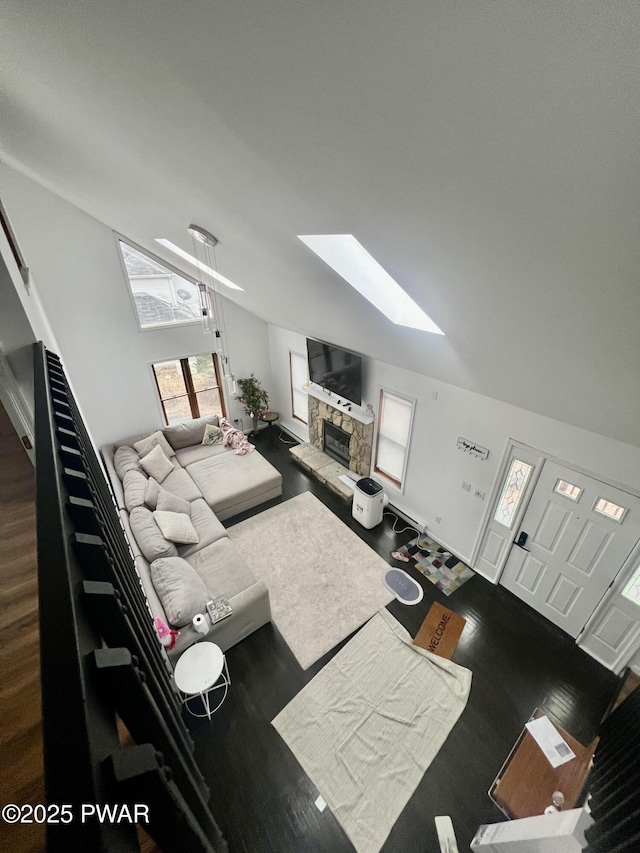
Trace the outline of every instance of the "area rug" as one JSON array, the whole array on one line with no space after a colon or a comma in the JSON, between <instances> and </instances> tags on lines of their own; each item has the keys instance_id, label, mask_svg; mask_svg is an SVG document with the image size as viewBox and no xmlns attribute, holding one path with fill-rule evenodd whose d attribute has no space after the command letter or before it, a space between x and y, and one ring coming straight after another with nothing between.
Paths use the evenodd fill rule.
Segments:
<instances>
[{"instance_id":1,"label":"area rug","mask_svg":"<svg viewBox=\"0 0 640 853\"><path fill-rule=\"evenodd\" d=\"M446 595L450 595L470 578L474 576L474 572L454 555L436 542L423 534L392 553L392 557L404 562L415 562L415 568L421 573Z\"/></svg>"},{"instance_id":2,"label":"area rug","mask_svg":"<svg viewBox=\"0 0 640 853\"><path fill-rule=\"evenodd\" d=\"M273 720L273 724L320 793L359 853L378 853L398 817L465 708L471 685L471 671L411 644L410 634L385 610L380 610Z\"/></svg>"},{"instance_id":3,"label":"area rug","mask_svg":"<svg viewBox=\"0 0 640 853\"><path fill-rule=\"evenodd\" d=\"M380 578L389 565L310 492L305 492L228 529L229 537L257 576L269 589L273 621L303 668L307 668L393 599Z\"/></svg>"},{"instance_id":4,"label":"area rug","mask_svg":"<svg viewBox=\"0 0 640 853\"><path fill-rule=\"evenodd\" d=\"M413 640L413 644L425 649L437 655L451 659L456 648L460 637L466 623L465 619L437 602L434 602L421 626Z\"/></svg>"}]
</instances>

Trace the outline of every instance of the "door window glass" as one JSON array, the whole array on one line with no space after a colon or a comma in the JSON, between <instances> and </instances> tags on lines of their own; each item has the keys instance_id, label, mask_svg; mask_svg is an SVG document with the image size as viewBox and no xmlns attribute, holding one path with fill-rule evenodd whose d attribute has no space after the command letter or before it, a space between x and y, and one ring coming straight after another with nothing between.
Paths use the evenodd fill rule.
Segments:
<instances>
[{"instance_id":1,"label":"door window glass","mask_svg":"<svg viewBox=\"0 0 640 853\"><path fill-rule=\"evenodd\" d=\"M599 498L594 506L594 510L599 513L617 522L621 522L621 521L627 509L603 498Z\"/></svg>"},{"instance_id":2,"label":"door window glass","mask_svg":"<svg viewBox=\"0 0 640 853\"><path fill-rule=\"evenodd\" d=\"M533 466L518 459L513 459L510 466L494 515L494 520L510 529L513 524L516 513L525 491Z\"/></svg>"},{"instance_id":3,"label":"door window glass","mask_svg":"<svg viewBox=\"0 0 640 853\"><path fill-rule=\"evenodd\" d=\"M577 501L582 492L581 488L566 481L559 478L553 491L575 501Z\"/></svg>"}]
</instances>

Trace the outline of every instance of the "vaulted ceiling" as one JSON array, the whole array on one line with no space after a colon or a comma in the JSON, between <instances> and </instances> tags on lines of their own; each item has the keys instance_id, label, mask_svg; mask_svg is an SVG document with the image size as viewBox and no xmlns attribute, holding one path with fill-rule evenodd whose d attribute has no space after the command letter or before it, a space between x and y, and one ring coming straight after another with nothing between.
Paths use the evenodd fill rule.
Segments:
<instances>
[{"instance_id":1,"label":"vaulted ceiling","mask_svg":"<svg viewBox=\"0 0 640 853\"><path fill-rule=\"evenodd\" d=\"M218 269L246 289L227 296L269 322L347 346L365 354L633 444L640 444L640 253L639 74L640 6L636 1L541 0L247 0L231 3L214 0L105 0L93 3L2 1L2 158L112 227L170 261L173 257L153 240L162 236L191 251L186 225L195 221L219 237ZM445 332L445 338L392 325L316 257L295 235L352 232Z\"/></svg>"}]
</instances>

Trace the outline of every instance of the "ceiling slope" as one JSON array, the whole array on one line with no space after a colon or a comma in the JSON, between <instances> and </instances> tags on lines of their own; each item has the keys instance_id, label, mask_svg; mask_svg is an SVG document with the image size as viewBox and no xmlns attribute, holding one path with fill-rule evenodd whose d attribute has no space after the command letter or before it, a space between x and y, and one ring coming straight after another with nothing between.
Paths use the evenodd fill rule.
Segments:
<instances>
[{"instance_id":1,"label":"ceiling slope","mask_svg":"<svg viewBox=\"0 0 640 853\"><path fill-rule=\"evenodd\" d=\"M190 251L186 225L196 221L220 238L219 270L246 290L228 297L269 322L341 344L388 362L632 444L640 444L640 285L640 170L638 161L640 5L635 2L479 0L472 3L354 0L341 4L279 0L230 4L214 0L71 3L61 0L35 5L3 0L2 158L138 243L172 260L153 240L163 236ZM443 330L445 338L392 325L317 258L296 238L297 234L352 233Z\"/></svg>"}]
</instances>

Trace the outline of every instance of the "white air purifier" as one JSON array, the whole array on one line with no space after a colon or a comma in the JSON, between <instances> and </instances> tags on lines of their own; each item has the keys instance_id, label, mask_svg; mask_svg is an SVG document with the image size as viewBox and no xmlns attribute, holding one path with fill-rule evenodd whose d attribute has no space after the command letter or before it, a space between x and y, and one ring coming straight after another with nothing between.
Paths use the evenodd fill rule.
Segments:
<instances>
[{"instance_id":1,"label":"white air purifier","mask_svg":"<svg viewBox=\"0 0 640 853\"><path fill-rule=\"evenodd\" d=\"M358 521L364 528L371 529L382 522L384 507L386 503L384 490L382 486L371 478L362 478L355 483L352 507L352 517Z\"/></svg>"}]
</instances>

